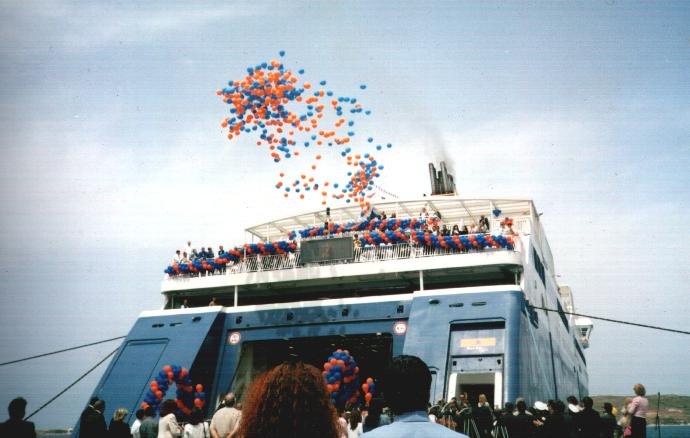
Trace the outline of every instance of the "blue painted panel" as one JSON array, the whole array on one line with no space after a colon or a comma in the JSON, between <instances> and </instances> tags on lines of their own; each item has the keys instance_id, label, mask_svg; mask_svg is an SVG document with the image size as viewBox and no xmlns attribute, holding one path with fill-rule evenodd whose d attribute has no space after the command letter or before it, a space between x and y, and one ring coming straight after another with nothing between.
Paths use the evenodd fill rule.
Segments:
<instances>
[{"instance_id":1,"label":"blue painted panel","mask_svg":"<svg viewBox=\"0 0 690 438\"><path fill-rule=\"evenodd\" d=\"M98 391L97 396L106 401L106 411L104 415L106 419L110 419L117 408L124 407L131 413L138 409L137 400L142 399L149 387L149 378L153 372L158 372L156 367L167 344L167 340L154 340L150 341L128 341L115 359L113 365L104 378L104 383Z\"/></svg>"},{"instance_id":2,"label":"blue painted panel","mask_svg":"<svg viewBox=\"0 0 690 438\"><path fill-rule=\"evenodd\" d=\"M134 412L144 399L147 389L140 386L140 379L146 388L165 364L187 367L194 382L195 372L193 366L215 322L225 316L217 311L209 312L168 314L164 313L159 316L142 317L138 319L120 349L104 374L92 395L105 400L107 409L105 415L106 419L112 418L112 414L117 407L127 407L130 412L128 419L130 425L134 420ZM167 396L175 398L175 386L168 389ZM206 386L213 386L213 382L206 382Z\"/></svg>"}]
</instances>

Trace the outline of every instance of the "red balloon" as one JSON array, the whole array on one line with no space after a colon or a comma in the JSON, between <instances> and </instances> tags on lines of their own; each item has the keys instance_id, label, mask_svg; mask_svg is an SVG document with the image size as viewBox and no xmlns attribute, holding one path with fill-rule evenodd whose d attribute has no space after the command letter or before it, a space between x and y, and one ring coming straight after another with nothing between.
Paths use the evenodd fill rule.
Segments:
<instances>
[{"instance_id":1,"label":"red balloon","mask_svg":"<svg viewBox=\"0 0 690 438\"><path fill-rule=\"evenodd\" d=\"M362 390L366 393L368 394L369 388L367 383L365 383L361 385Z\"/></svg>"},{"instance_id":2,"label":"red balloon","mask_svg":"<svg viewBox=\"0 0 690 438\"><path fill-rule=\"evenodd\" d=\"M163 371L167 372L166 373L171 371L172 369L170 365L166 365L163 367Z\"/></svg>"},{"instance_id":3,"label":"red balloon","mask_svg":"<svg viewBox=\"0 0 690 438\"><path fill-rule=\"evenodd\" d=\"M370 377L366 379L367 384L369 384L373 383L373 379Z\"/></svg>"},{"instance_id":4,"label":"red balloon","mask_svg":"<svg viewBox=\"0 0 690 438\"><path fill-rule=\"evenodd\" d=\"M194 406L198 408L201 408L203 405L203 401L200 399L198 398L194 400Z\"/></svg>"},{"instance_id":5,"label":"red balloon","mask_svg":"<svg viewBox=\"0 0 690 438\"><path fill-rule=\"evenodd\" d=\"M330 362L325 362L323 366L324 370L326 370L326 371L330 369L332 365L331 364Z\"/></svg>"},{"instance_id":6,"label":"red balloon","mask_svg":"<svg viewBox=\"0 0 690 438\"><path fill-rule=\"evenodd\" d=\"M158 399L162 399L163 397L163 395L162 391L159 390L158 392L157 390L155 394Z\"/></svg>"},{"instance_id":7,"label":"red balloon","mask_svg":"<svg viewBox=\"0 0 690 438\"><path fill-rule=\"evenodd\" d=\"M365 395L365 399L368 404L371 401L372 397L373 397L371 393L366 393Z\"/></svg>"},{"instance_id":8,"label":"red balloon","mask_svg":"<svg viewBox=\"0 0 690 438\"><path fill-rule=\"evenodd\" d=\"M201 384L197 384L196 387L196 392L203 392L203 385Z\"/></svg>"}]
</instances>

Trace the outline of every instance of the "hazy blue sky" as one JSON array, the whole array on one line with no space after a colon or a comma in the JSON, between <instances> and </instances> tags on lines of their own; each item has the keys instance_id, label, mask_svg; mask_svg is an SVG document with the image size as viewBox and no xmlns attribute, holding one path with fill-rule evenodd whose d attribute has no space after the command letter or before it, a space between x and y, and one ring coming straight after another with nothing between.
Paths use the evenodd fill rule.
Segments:
<instances>
[{"instance_id":1,"label":"hazy blue sky","mask_svg":"<svg viewBox=\"0 0 690 438\"><path fill-rule=\"evenodd\" d=\"M162 272L173 251L189 238L198 245L241 244L244 228L293 212L321 208L315 201L286 202L272 186L277 168L247 138L230 144L218 126L227 110L214 91L243 74L246 66L276 57L280 49L287 50L286 63L306 69L313 82L325 78L336 93L357 93L374 113L360 128L396 145L382 160L386 166L380 185L404 198L428 192L426 162L443 156L452 163L462 197L532 197L542 216L561 282L572 285L580 312L687 330L690 315L687 224L690 192L690 2L622 2L613 0L589 2L284 2L67 2L0 2L0 226L0 264L1 284L0 355L5 360L125 334L142 311L159 308ZM597 322L588 354L591 394L626 393L639 380L652 392L690 394L690 337ZM116 347L106 346L0 368L0 410L16 395L26 396L32 411ZM105 367L99 370L33 419L40 427L72 425Z\"/></svg>"}]
</instances>

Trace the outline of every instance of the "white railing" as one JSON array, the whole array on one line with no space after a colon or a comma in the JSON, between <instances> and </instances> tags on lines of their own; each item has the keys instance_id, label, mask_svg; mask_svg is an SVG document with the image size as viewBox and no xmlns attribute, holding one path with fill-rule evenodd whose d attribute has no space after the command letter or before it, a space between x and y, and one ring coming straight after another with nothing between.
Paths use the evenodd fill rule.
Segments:
<instances>
[{"instance_id":1,"label":"white railing","mask_svg":"<svg viewBox=\"0 0 690 438\"><path fill-rule=\"evenodd\" d=\"M300 269L304 267L331 265L347 263L364 263L415 258L420 257L431 257L469 253L504 251L520 251L520 239L515 237L516 248L510 250L502 248L469 249L462 250L450 248L440 248L422 245L406 243L375 245L367 245L363 247L354 247L354 259L345 261L341 260L316 262L300 266L300 254L299 250L294 253L271 255L259 255L249 256L237 262L229 262L224 269L217 270L213 273L205 273L185 274L167 277L171 279L180 278L199 277L207 275L230 275L234 274L289 269Z\"/></svg>"}]
</instances>

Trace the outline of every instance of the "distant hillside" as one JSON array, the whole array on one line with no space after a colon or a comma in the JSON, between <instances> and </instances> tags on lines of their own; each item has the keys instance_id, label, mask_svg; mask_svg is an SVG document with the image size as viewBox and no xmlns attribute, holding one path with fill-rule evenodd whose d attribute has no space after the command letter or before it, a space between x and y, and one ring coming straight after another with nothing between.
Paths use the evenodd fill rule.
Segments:
<instances>
[{"instance_id":1,"label":"distant hillside","mask_svg":"<svg viewBox=\"0 0 690 438\"><path fill-rule=\"evenodd\" d=\"M659 417L662 424L670 425L671 424L690 424L690 396L674 395L663 395L662 393L659 406ZM602 411L604 402L609 402L620 411L627 396L599 395L601 396L591 396L594 401L594 408L598 411ZM654 424L657 414L657 398L656 394L646 396L650 403L650 410L647 416L648 424Z\"/></svg>"}]
</instances>

